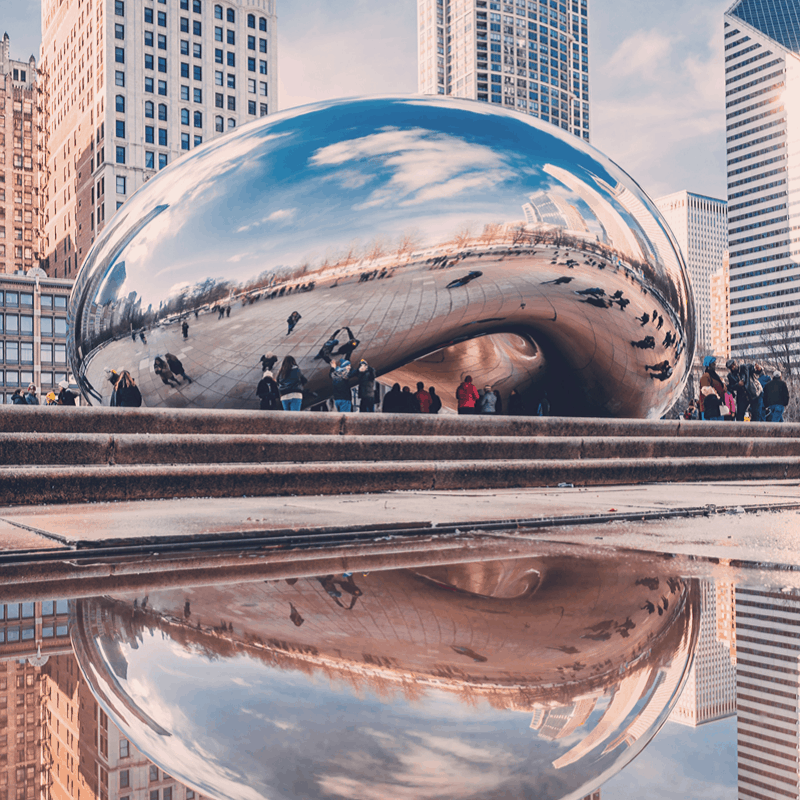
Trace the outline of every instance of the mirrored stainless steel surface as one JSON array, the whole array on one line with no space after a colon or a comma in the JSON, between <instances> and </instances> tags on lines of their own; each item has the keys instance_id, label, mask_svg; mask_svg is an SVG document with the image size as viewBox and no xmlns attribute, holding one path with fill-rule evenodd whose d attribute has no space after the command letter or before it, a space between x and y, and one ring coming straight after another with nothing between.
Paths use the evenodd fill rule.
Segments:
<instances>
[{"instance_id":1,"label":"mirrored stainless steel surface","mask_svg":"<svg viewBox=\"0 0 800 800\"><path fill-rule=\"evenodd\" d=\"M70 306L70 360L85 396L91 403L110 403L112 371L130 370L147 406L257 408L262 355L294 356L306 378L305 407L331 396L329 369L319 352L331 337L356 362L365 357L381 377L434 384L447 405L464 373L499 389L505 400L513 387L536 399L547 391L553 414L658 417L678 398L695 350L695 313L687 273L672 234L649 198L616 164L582 141L538 120L466 101L400 97L329 102L264 118L194 150L163 171L125 203L94 243L77 281Z\"/></svg>"},{"instance_id":2,"label":"mirrored stainless steel surface","mask_svg":"<svg viewBox=\"0 0 800 800\"><path fill-rule=\"evenodd\" d=\"M128 739L166 772L208 797L242 800L261 798L475 798L494 797L581 798L627 764L655 735L677 700L697 642L700 602L697 584L650 563L638 575L627 560L556 556L498 560L369 573L340 574L192 589L166 589L143 596L122 595L74 602L72 636L78 663L95 697Z\"/></svg>"}]
</instances>

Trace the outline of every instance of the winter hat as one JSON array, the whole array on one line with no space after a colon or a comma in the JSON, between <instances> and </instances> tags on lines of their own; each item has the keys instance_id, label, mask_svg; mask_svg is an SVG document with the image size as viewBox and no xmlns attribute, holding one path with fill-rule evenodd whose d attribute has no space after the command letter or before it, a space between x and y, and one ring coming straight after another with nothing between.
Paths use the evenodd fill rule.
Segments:
<instances>
[{"instance_id":1,"label":"winter hat","mask_svg":"<svg viewBox=\"0 0 800 800\"><path fill-rule=\"evenodd\" d=\"M772 374L772 377L775 378L781 378L781 373L779 370L775 370Z\"/></svg>"},{"instance_id":2,"label":"winter hat","mask_svg":"<svg viewBox=\"0 0 800 800\"><path fill-rule=\"evenodd\" d=\"M271 370L264 370L262 374L262 378L274 378L273 374Z\"/></svg>"},{"instance_id":3,"label":"winter hat","mask_svg":"<svg viewBox=\"0 0 800 800\"><path fill-rule=\"evenodd\" d=\"M63 389L68 389L69 387L69 383L65 380L63 380L58 383L59 387Z\"/></svg>"},{"instance_id":4,"label":"winter hat","mask_svg":"<svg viewBox=\"0 0 800 800\"><path fill-rule=\"evenodd\" d=\"M716 357L712 355L705 357L703 361L703 367L706 368L716 363Z\"/></svg>"}]
</instances>

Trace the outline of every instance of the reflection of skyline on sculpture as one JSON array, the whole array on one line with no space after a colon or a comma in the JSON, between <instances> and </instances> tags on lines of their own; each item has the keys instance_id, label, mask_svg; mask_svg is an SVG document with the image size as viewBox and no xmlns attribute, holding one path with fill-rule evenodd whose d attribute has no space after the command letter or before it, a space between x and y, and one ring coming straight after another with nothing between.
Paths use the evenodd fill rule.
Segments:
<instances>
[{"instance_id":1,"label":"reflection of skyline on sculpture","mask_svg":"<svg viewBox=\"0 0 800 800\"><path fill-rule=\"evenodd\" d=\"M661 414L682 384L694 346L692 302L679 254L652 203L617 166L577 140L513 114L481 111L475 103L391 98L323 104L265 119L202 147L160 174L122 207L91 252L75 288L71 327L81 351L72 348L73 364L95 402L104 394L101 367L145 369L147 359L176 343L154 344L143 352L127 346L132 328L146 327L168 340L178 315L204 312L215 303L241 304L243 324L260 331L247 361L254 364L262 352L291 350L310 379L311 392L324 396L328 370L308 361L334 329L348 322L360 340L363 355L383 374L455 342L481 336L514 333L533 340L547 354L553 373L569 374L567 400L581 414L594 404L600 413ZM243 385L226 390L209 382L168 398L145 391L145 404L247 406ZM676 339L641 355L631 345L638 328L623 323L647 309L658 312ZM531 212L533 197L547 197L570 206L571 230ZM306 351L277 333L278 324L294 309L301 311L309 340ZM612 308L573 293L599 285L630 300L631 308L607 313ZM484 277L467 291L451 292L444 285L479 265ZM632 398L623 402L605 385L630 372ZM643 365L666 360L670 369L655 383ZM506 390L533 382L533 372L508 377ZM568 273L576 282L573 287L549 286L554 276ZM384 308L403 319L383 332ZM597 326L611 332L607 346L595 344ZM242 385L248 373L235 376Z\"/></svg>"},{"instance_id":2,"label":"reflection of skyline on sculpture","mask_svg":"<svg viewBox=\"0 0 800 800\"><path fill-rule=\"evenodd\" d=\"M698 624L695 586L649 565L645 576L629 575L613 566L603 572L594 560L520 559L346 576L330 576L248 585L150 593L145 601L135 597L78 602L75 640L79 661L103 706L137 745L168 771L207 794L222 797L285 797L290 773L312 776L304 796L384 797L391 788L397 797L479 797L490 791L526 797L535 787L539 798L582 797L639 753L668 716L691 658ZM439 765L438 791L425 782L433 760ZM322 744L334 735L338 758Z\"/></svg>"}]
</instances>

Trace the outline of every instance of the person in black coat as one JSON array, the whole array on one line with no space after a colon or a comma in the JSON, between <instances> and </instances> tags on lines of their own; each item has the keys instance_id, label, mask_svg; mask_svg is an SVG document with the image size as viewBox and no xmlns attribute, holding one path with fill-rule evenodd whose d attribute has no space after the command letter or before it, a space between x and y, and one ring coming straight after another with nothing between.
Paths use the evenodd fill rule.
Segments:
<instances>
[{"instance_id":1,"label":"person in black coat","mask_svg":"<svg viewBox=\"0 0 800 800\"><path fill-rule=\"evenodd\" d=\"M428 392L431 396L431 403L429 413L438 414L442 407L442 401L440 396L436 392L435 388L432 386L428 388Z\"/></svg>"},{"instance_id":2,"label":"person in black coat","mask_svg":"<svg viewBox=\"0 0 800 800\"><path fill-rule=\"evenodd\" d=\"M278 385L274 379L273 374L270 370L265 370L259 383L256 389L256 394L260 399L260 408L263 410L283 410Z\"/></svg>"},{"instance_id":3,"label":"person in black coat","mask_svg":"<svg viewBox=\"0 0 800 800\"><path fill-rule=\"evenodd\" d=\"M399 383L395 383L392 388L384 397L382 407L382 411L385 413L402 413L404 409L404 401Z\"/></svg>"},{"instance_id":4,"label":"person in black coat","mask_svg":"<svg viewBox=\"0 0 800 800\"><path fill-rule=\"evenodd\" d=\"M115 387L112 406L121 407L140 407L142 404L142 398L141 393L134 380L127 370L123 370L120 374Z\"/></svg>"}]
</instances>

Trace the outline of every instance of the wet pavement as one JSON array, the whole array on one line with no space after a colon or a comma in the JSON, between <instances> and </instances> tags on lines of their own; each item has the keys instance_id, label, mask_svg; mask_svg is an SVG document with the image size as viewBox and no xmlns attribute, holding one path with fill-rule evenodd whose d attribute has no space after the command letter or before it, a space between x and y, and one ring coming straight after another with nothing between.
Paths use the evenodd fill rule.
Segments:
<instances>
[{"instance_id":1,"label":"wet pavement","mask_svg":"<svg viewBox=\"0 0 800 800\"><path fill-rule=\"evenodd\" d=\"M686 798L797 797L798 668L800 600L798 484L783 482L423 493L327 497L184 500L0 509L0 781L10 797L26 798L30 787L47 786L51 797L169 800L264 798L514 798L627 800L631 795Z\"/></svg>"}]
</instances>

